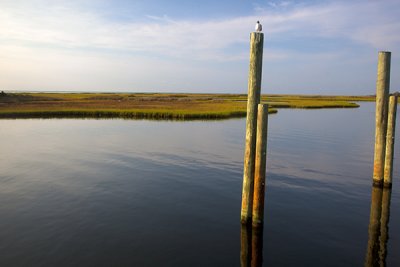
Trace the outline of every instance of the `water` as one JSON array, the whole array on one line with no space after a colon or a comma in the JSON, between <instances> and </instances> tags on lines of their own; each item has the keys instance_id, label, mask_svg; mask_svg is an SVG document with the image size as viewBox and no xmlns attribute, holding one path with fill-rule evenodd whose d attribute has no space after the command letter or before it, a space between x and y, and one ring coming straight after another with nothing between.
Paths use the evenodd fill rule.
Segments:
<instances>
[{"instance_id":1,"label":"water","mask_svg":"<svg viewBox=\"0 0 400 267\"><path fill-rule=\"evenodd\" d=\"M240 222L240 212L245 124L244 119L209 122L172 122L117 120L0 120L0 266L235 266L246 265ZM373 240L373 226L370 222L371 192L374 133L374 103L365 103L358 109L312 110L280 110L278 114L270 116L269 124L265 221L261 252L263 266L363 266L368 256L368 239ZM386 261L387 266L400 266L399 214L400 202L399 162L400 142L396 140L394 182L391 198Z\"/></svg>"}]
</instances>

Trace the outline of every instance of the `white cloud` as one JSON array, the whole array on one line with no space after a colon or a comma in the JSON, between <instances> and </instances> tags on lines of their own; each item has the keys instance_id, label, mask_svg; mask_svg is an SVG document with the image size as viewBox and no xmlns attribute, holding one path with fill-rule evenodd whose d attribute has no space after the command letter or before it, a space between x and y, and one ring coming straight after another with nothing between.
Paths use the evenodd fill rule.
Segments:
<instances>
[{"instance_id":1,"label":"white cloud","mask_svg":"<svg viewBox=\"0 0 400 267\"><path fill-rule=\"evenodd\" d=\"M395 12L386 13L387 8L381 7L383 2L358 2L349 4L341 2L337 4L295 8L284 12L272 11L257 15L220 20L190 21L147 15L150 19L147 23L127 22L114 22L105 20L100 14L90 13L64 6L50 6L37 9L30 7L6 7L0 9L0 40L12 42L18 41L29 44L54 46L70 48L88 48L126 50L136 52L143 52L158 53L173 57L195 55L197 59L218 57L217 54L225 55L224 49L236 44L248 44L248 33L252 30L254 21L259 20L263 22L267 36L272 38L300 36L327 37L332 38L341 37L372 45L377 48L384 46L393 46L400 43L400 23ZM285 1L271 4L287 7L290 2Z\"/></svg>"},{"instance_id":2,"label":"white cloud","mask_svg":"<svg viewBox=\"0 0 400 267\"><path fill-rule=\"evenodd\" d=\"M88 12L75 5L57 1L32 1L0 2L0 68L6 79L0 80L0 86L22 84L14 79L24 72L36 89L45 83L45 73L52 73L51 77L56 77L48 87L54 86L60 78L64 83L75 80L81 89L97 83L98 77L102 75L103 85L110 87L114 84L131 88L136 86L141 88L154 86L156 90L163 85L151 77L147 73L156 73L164 83L179 87L194 87L194 82L190 82L188 76L197 83L197 87L211 85L221 76L233 81L226 82L226 86L246 87L246 73L239 75L232 71L237 70L243 71L242 65L247 66L249 33L253 30L254 22L260 20L264 26L266 37L265 58L275 64L292 61L293 65L302 64L311 57L317 65L344 59L346 51L353 51L349 44L354 44L374 50L391 50L395 53L400 52L400 21L397 17L400 12L400 5L395 1L346 1L312 5L296 5L289 1L272 2L274 8L264 7L257 7L254 15L221 19L185 20L165 16L159 17L149 14L146 21L112 21L97 11ZM312 52L303 52L297 45L298 39L308 39L313 40L305 44L311 46L312 42L321 38L338 42L337 51L319 49ZM185 72L185 78L173 74ZM274 77L276 84L280 81L278 76ZM224 65L223 71L219 66L226 63L231 65Z\"/></svg>"}]
</instances>

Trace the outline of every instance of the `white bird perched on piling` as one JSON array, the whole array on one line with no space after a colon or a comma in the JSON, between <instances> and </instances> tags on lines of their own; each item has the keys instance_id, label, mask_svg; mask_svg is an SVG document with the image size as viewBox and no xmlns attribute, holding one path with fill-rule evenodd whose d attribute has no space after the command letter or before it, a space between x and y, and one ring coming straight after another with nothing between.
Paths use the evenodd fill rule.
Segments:
<instances>
[{"instance_id":1,"label":"white bird perched on piling","mask_svg":"<svg viewBox=\"0 0 400 267\"><path fill-rule=\"evenodd\" d=\"M262 26L258 20L255 26L255 31L257 32L261 32L262 30Z\"/></svg>"}]
</instances>

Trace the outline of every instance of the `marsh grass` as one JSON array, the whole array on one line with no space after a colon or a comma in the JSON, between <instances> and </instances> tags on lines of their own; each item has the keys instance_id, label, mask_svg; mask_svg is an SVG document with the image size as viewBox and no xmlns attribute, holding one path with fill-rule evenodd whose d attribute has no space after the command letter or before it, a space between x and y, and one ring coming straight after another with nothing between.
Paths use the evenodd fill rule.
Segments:
<instances>
[{"instance_id":1,"label":"marsh grass","mask_svg":"<svg viewBox=\"0 0 400 267\"><path fill-rule=\"evenodd\" d=\"M310 95L266 95L262 97L262 102L269 103L271 107L276 108L300 108L309 109L332 108L356 108L360 106L354 102L367 101L375 101L375 96L332 96Z\"/></svg>"},{"instance_id":2,"label":"marsh grass","mask_svg":"<svg viewBox=\"0 0 400 267\"><path fill-rule=\"evenodd\" d=\"M122 94L118 93L18 93L12 94L8 93L0 96L0 118L102 118L153 119L173 119L184 120L207 119L222 119L246 116L247 95L233 94L183 94L149 93ZM270 105L269 113L276 113L278 108L355 108L359 105L350 101L375 101L374 96L320 96L274 95L262 95L262 102Z\"/></svg>"}]
</instances>

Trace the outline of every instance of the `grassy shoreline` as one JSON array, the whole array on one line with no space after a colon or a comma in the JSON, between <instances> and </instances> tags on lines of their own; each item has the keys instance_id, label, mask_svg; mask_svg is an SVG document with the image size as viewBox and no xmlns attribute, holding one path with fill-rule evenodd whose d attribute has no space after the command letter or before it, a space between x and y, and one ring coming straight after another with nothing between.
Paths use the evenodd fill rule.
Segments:
<instances>
[{"instance_id":1,"label":"grassy shoreline","mask_svg":"<svg viewBox=\"0 0 400 267\"><path fill-rule=\"evenodd\" d=\"M138 119L177 120L197 120L237 118L246 116L246 109L247 95L243 94L185 94L179 93L175 94L165 93L5 93L0 95L0 118L115 118ZM309 95L262 95L261 102L269 105L269 113L276 113L279 108L288 108L317 109L324 108L359 108L358 101L375 101L375 96L331 96Z\"/></svg>"}]
</instances>

